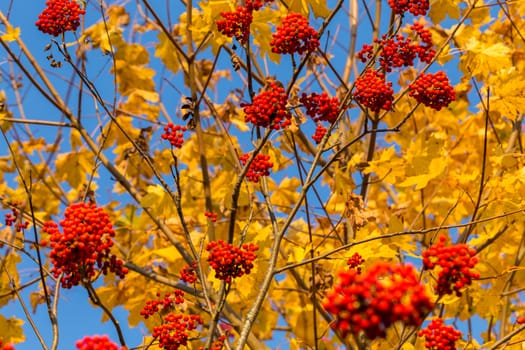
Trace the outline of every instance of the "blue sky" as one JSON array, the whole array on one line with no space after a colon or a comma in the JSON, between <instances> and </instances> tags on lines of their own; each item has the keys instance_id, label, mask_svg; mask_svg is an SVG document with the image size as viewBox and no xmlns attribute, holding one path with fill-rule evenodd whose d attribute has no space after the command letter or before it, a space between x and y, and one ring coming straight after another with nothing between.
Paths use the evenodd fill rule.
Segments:
<instances>
[{"instance_id":1,"label":"blue sky","mask_svg":"<svg viewBox=\"0 0 525 350\"><path fill-rule=\"evenodd\" d=\"M113 325L109 322L101 323L102 314L101 310L90 305L86 291L79 287L68 290L62 290L59 303L58 314L60 333L60 344L59 349L72 349L74 342L87 335L102 334L108 334L115 342L118 338ZM16 0L12 2L5 0L0 4L0 8L5 14L10 13L10 18L13 25L22 28L22 37L29 48L38 58L40 62L45 62L46 53L42 50L50 41L48 36L39 32L34 25L39 13L43 9L45 1ZM328 41L322 39L321 44L333 48L335 64L343 62L347 58L337 54L345 51L339 48L345 45L348 32L346 21L341 16L336 18ZM112 96L112 77L107 72L109 68L108 58L101 56L97 59L95 54L88 64L91 75L96 76L97 86L105 96ZM29 119L59 119L56 110L49 105L32 103L30 98L38 93L32 89L27 87L24 106ZM49 319L44 306L40 306L38 311L33 317L41 333L49 344L51 340L51 332ZM163 99L167 101L170 109L176 110L179 98L172 98L177 93L159 76L156 83L164 85ZM124 328L126 339L129 345L136 345L141 343L142 336L148 332L142 326L134 329ZM25 329L27 339L25 343L15 346L19 350L33 350L39 347L35 336L26 321ZM13 300L8 306L0 310L3 315L7 317L14 315L24 319L21 305ZM38 271L32 263L24 262L22 266L23 280L30 280L38 275ZM279 76L290 77L290 71L285 58L280 65L270 65L270 70ZM90 0L86 20L91 25L98 17L97 7L94 2ZM55 129L42 126L33 128L36 136L53 137ZM3 82L1 82L0 89L9 89L6 80L10 68L6 62L0 62ZM116 309L115 316L123 326L127 324L127 312L121 309ZM286 342L282 339L278 339L271 346L286 348ZM7 154L6 147L2 140L0 144L1 154ZM30 289L22 292L25 301L29 300ZM370 28L365 18L361 18L360 23L366 28ZM250 148L250 143L249 139L244 139L243 147ZM64 95L67 90L67 85L58 86ZM68 77L68 71L65 67L60 73ZM73 36L68 34L65 41L73 41ZM340 35L334 43L333 38L338 31ZM171 82L178 87L182 86L181 82ZM363 37L361 44L365 42L370 38ZM152 56L152 66L155 67L155 60ZM383 20L388 20L388 16L383 15ZM230 85L240 82L235 79ZM449 63L449 67L454 67L454 63ZM170 78L171 74L166 74L165 78ZM329 1L329 7L335 2ZM455 70L450 69L449 74ZM1 59L6 58L2 54ZM11 110L17 111L11 106ZM288 175L284 173L278 176ZM359 44L357 50L361 49Z\"/></svg>"}]
</instances>

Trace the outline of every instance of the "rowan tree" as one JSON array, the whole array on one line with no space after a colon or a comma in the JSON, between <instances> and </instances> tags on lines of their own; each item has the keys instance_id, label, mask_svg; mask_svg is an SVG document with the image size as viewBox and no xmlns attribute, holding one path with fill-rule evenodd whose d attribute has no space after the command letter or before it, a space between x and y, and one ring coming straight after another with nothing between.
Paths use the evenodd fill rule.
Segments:
<instances>
[{"instance_id":1,"label":"rowan tree","mask_svg":"<svg viewBox=\"0 0 525 350\"><path fill-rule=\"evenodd\" d=\"M23 312L10 316L0 313L0 349L16 349L28 345L32 349L268 349L277 347L291 349L522 349L525 326L525 160L523 131L525 106L525 0L407 0L369 1L277 0L123 1L63 0L33 1L9 0L0 4L0 131L0 196L3 220L0 230L0 307L17 304ZM84 334L71 344L60 341L63 331L61 290L81 289L93 308L102 309L103 320L87 319L89 323L109 322L114 334ZM40 328L34 314L46 315L52 328ZM130 342L130 334L144 333L142 342Z\"/></svg>"}]
</instances>

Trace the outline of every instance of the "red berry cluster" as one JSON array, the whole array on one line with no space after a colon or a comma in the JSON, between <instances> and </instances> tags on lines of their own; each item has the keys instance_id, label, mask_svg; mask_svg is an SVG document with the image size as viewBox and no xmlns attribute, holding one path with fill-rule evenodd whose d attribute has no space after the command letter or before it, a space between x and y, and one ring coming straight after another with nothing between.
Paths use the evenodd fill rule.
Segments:
<instances>
[{"instance_id":1,"label":"red berry cluster","mask_svg":"<svg viewBox=\"0 0 525 350\"><path fill-rule=\"evenodd\" d=\"M210 349L211 350L221 350L224 348L224 344L226 340L227 336L225 335L221 335L223 336L219 336L215 342L212 345ZM202 347L201 350L204 350Z\"/></svg>"},{"instance_id":2,"label":"red berry cluster","mask_svg":"<svg viewBox=\"0 0 525 350\"><path fill-rule=\"evenodd\" d=\"M432 310L433 304L426 292L424 287L418 280L417 274L413 266L400 264L396 265L386 262L378 262L367 269L365 273L360 274L354 269L340 271L332 291L328 292L323 304L326 310L334 315L336 319L331 326L345 337L348 333L357 334L362 331L369 340L386 336L386 329L399 320L408 326L418 326L422 323L428 312Z\"/></svg>"},{"instance_id":3,"label":"red berry cluster","mask_svg":"<svg viewBox=\"0 0 525 350\"><path fill-rule=\"evenodd\" d=\"M338 116L339 106L340 103L338 98L334 97L330 98L324 91L322 94L313 93L309 95L303 93L300 99L300 101L306 109L306 114L312 118L314 122L325 121L330 123L334 123Z\"/></svg>"},{"instance_id":4,"label":"red berry cluster","mask_svg":"<svg viewBox=\"0 0 525 350\"><path fill-rule=\"evenodd\" d=\"M457 330L452 326L446 326L441 318L437 318L432 320L430 324L424 329L417 334L421 337L425 336L425 347L430 350L456 350L455 343L457 340L461 338L461 332Z\"/></svg>"},{"instance_id":5,"label":"red berry cluster","mask_svg":"<svg viewBox=\"0 0 525 350\"><path fill-rule=\"evenodd\" d=\"M205 212L204 214L205 216L210 218L211 222L216 222L218 215L217 213L209 212Z\"/></svg>"},{"instance_id":6,"label":"red berry cluster","mask_svg":"<svg viewBox=\"0 0 525 350\"><path fill-rule=\"evenodd\" d=\"M29 225L29 222L23 221L21 218L19 221L20 214L19 210L15 207L20 204L18 203L12 203L11 213L9 213L5 214L5 225L8 226L14 226L16 232L20 232L23 229L27 229Z\"/></svg>"},{"instance_id":7,"label":"red berry cluster","mask_svg":"<svg viewBox=\"0 0 525 350\"><path fill-rule=\"evenodd\" d=\"M357 274L361 274L361 272L362 270L360 265L364 264L365 261L359 253L354 253L352 257L350 257L347 261L347 266L348 264L349 268L354 269L356 270Z\"/></svg>"},{"instance_id":8,"label":"red berry cluster","mask_svg":"<svg viewBox=\"0 0 525 350\"><path fill-rule=\"evenodd\" d=\"M426 15L426 14L429 9L429 0L388 0L388 3L392 10L395 14L404 15L407 11L411 13L415 16L422 15L422 16Z\"/></svg>"},{"instance_id":9,"label":"red berry cluster","mask_svg":"<svg viewBox=\"0 0 525 350\"><path fill-rule=\"evenodd\" d=\"M188 332L195 330L198 326L203 324L203 321L201 317L197 315L187 315L171 313L165 316L163 325L153 327L152 337L159 339L159 347L168 350L177 350L182 346L187 346L190 334Z\"/></svg>"},{"instance_id":10,"label":"red berry cluster","mask_svg":"<svg viewBox=\"0 0 525 350\"><path fill-rule=\"evenodd\" d=\"M76 342L76 348L79 350L126 350L126 347L120 347L109 339L108 335L98 336L96 335L91 337L86 337Z\"/></svg>"},{"instance_id":11,"label":"red berry cluster","mask_svg":"<svg viewBox=\"0 0 525 350\"><path fill-rule=\"evenodd\" d=\"M225 35L229 37L235 37L240 43L244 45L248 41L250 33L250 26L253 20L252 12L246 7L242 6L238 6L236 11L224 11L219 14L225 19L217 20L216 23L218 31Z\"/></svg>"},{"instance_id":12,"label":"red berry cluster","mask_svg":"<svg viewBox=\"0 0 525 350\"><path fill-rule=\"evenodd\" d=\"M270 172L268 171L273 167L273 163L270 160L270 156L261 154L257 154L254 159L249 168L246 174L247 180L253 182L258 183L260 176L268 176ZM249 158L252 155L248 153L240 156L239 158L243 167L247 163Z\"/></svg>"},{"instance_id":13,"label":"red berry cluster","mask_svg":"<svg viewBox=\"0 0 525 350\"><path fill-rule=\"evenodd\" d=\"M265 89L253 98L253 104L248 104L242 103L241 105L245 113L245 122L250 122L257 126L264 127L270 127L276 130L283 128L291 124L291 113L286 109L287 101L287 95L283 86L277 82L271 81Z\"/></svg>"},{"instance_id":14,"label":"red berry cluster","mask_svg":"<svg viewBox=\"0 0 525 350\"><path fill-rule=\"evenodd\" d=\"M184 282L191 284L195 283L197 280L196 272L197 266L197 264L198 263L194 262L190 265L185 265L181 270L179 279L183 281Z\"/></svg>"},{"instance_id":15,"label":"red berry cluster","mask_svg":"<svg viewBox=\"0 0 525 350\"><path fill-rule=\"evenodd\" d=\"M384 74L377 70L371 69L367 69L362 76L358 77L355 83L355 89L354 96L355 100L365 107L369 108L373 112L378 114L381 109L386 110L391 110L393 99L393 91L391 82L386 82Z\"/></svg>"},{"instance_id":16,"label":"red berry cluster","mask_svg":"<svg viewBox=\"0 0 525 350\"><path fill-rule=\"evenodd\" d=\"M215 277L228 283L231 283L233 278L240 277L245 274L249 274L253 267L253 263L257 256L255 253L258 249L258 246L252 243L248 244L245 244L240 248L220 240L207 243L206 250L209 252L208 261L210 265L215 271Z\"/></svg>"},{"instance_id":17,"label":"red berry cluster","mask_svg":"<svg viewBox=\"0 0 525 350\"><path fill-rule=\"evenodd\" d=\"M147 300L144 307L140 312L140 315L147 319L151 316L160 311L169 311L173 309L174 305L178 305L184 303L184 293L180 290L174 290L174 293L167 292L161 299L161 294L157 292L157 298L160 299Z\"/></svg>"},{"instance_id":18,"label":"red berry cluster","mask_svg":"<svg viewBox=\"0 0 525 350\"><path fill-rule=\"evenodd\" d=\"M391 72L393 68L398 68L404 66L412 66L417 55L422 62L430 63L435 55L435 50L432 49L432 42L430 30L424 28L422 24L416 23L409 28L414 31L421 41L421 44L414 44L411 39L399 34L392 38L388 38L384 34L381 40L375 38L375 42L378 46L379 64L384 71ZM358 57L364 64L374 57L374 46L365 44L362 49L358 54Z\"/></svg>"},{"instance_id":19,"label":"red berry cluster","mask_svg":"<svg viewBox=\"0 0 525 350\"><path fill-rule=\"evenodd\" d=\"M518 324L525 324L525 316L522 316L518 318L516 320L517 325Z\"/></svg>"},{"instance_id":20,"label":"red berry cluster","mask_svg":"<svg viewBox=\"0 0 525 350\"><path fill-rule=\"evenodd\" d=\"M327 131L327 130L324 126L319 123L318 123L316 127L316 129L314 135L312 135L312 139L318 144L320 143L322 139L325 135Z\"/></svg>"},{"instance_id":21,"label":"red berry cluster","mask_svg":"<svg viewBox=\"0 0 525 350\"><path fill-rule=\"evenodd\" d=\"M46 7L40 15L38 19L35 23L39 30L45 33L57 36L67 31L74 31L80 26L80 15L85 15L85 10L80 8L80 6L78 2L74 0L48 0L46 3Z\"/></svg>"},{"instance_id":22,"label":"red berry cluster","mask_svg":"<svg viewBox=\"0 0 525 350\"><path fill-rule=\"evenodd\" d=\"M306 52L314 52L320 45L318 32L310 26L308 21L302 14L291 12L283 19L281 26L277 27L276 33L272 34L273 38L270 43L272 47L272 52L280 54L290 54L297 53L302 54Z\"/></svg>"},{"instance_id":23,"label":"red berry cluster","mask_svg":"<svg viewBox=\"0 0 525 350\"><path fill-rule=\"evenodd\" d=\"M162 139L167 140L169 141L172 146L179 148L181 148L184 141L183 137L183 133L187 130L187 128L183 126L175 125L174 124L170 122L164 128L164 132L161 136Z\"/></svg>"},{"instance_id":24,"label":"red berry cluster","mask_svg":"<svg viewBox=\"0 0 525 350\"><path fill-rule=\"evenodd\" d=\"M475 256L476 251L470 248L465 244L458 244L445 246L445 236L440 236L438 243L433 245L422 253L424 269L429 270L433 270L437 265L441 268L438 274L438 280L435 289L439 296L455 293L458 296L462 296L461 289L471 284L473 279L479 279L479 274L472 271L478 261Z\"/></svg>"},{"instance_id":25,"label":"red berry cluster","mask_svg":"<svg viewBox=\"0 0 525 350\"><path fill-rule=\"evenodd\" d=\"M2 340L0 338L0 350L15 350L14 346L11 344L4 344Z\"/></svg>"},{"instance_id":26,"label":"red berry cluster","mask_svg":"<svg viewBox=\"0 0 525 350\"><path fill-rule=\"evenodd\" d=\"M261 9L264 4L273 2L273 0L256 0L254 1L250 0L246 0L245 3L247 8L250 9L257 10Z\"/></svg>"},{"instance_id":27,"label":"red berry cluster","mask_svg":"<svg viewBox=\"0 0 525 350\"><path fill-rule=\"evenodd\" d=\"M243 45L247 43L250 33L250 26L253 20L253 11L258 10L267 2L271 2L274 0L254 0L256 1L247 0L244 6L238 6L235 11L224 11L219 14L224 18L216 21L218 31L231 38L234 37Z\"/></svg>"},{"instance_id":28,"label":"red berry cluster","mask_svg":"<svg viewBox=\"0 0 525 350\"><path fill-rule=\"evenodd\" d=\"M104 275L110 272L117 274L122 279L128 272L127 268L123 267L123 262L110 252L113 243L112 239L115 235L109 216L104 209L92 204L79 203L70 205L65 211L64 218L60 223L63 233L59 229L57 224L51 221L44 224L43 231L49 234L51 251L49 255L53 267L51 271L56 278L63 274L61 281L62 288L70 288L78 284L84 279L90 280L96 276L95 264Z\"/></svg>"},{"instance_id":29,"label":"red berry cluster","mask_svg":"<svg viewBox=\"0 0 525 350\"><path fill-rule=\"evenodd\" d=\"M432 49L433 45L431 32L420 23L416 22L409 28L414 32L415 32L417 36L420 40L422 44L416 46L414 49L417 53L420 60L425 63L430 63L436 54L435 50Z\"/></svg>"},{"instance_id":30,"label":"red berry cluster","mask_svg":"<svg viewBox=\"0 0 525 350\"><path fill-rule=\"evenodd\" d=\"M442 108L447 106L457 98L454 89L450 84L448 78L444 72L441 71L434 74L430 73L424 73L419 76L414 83L409 85L409 96L415 98L417 102L421 103L428 107L432 108L439 111Z\"/></svg>"}]
</instances>

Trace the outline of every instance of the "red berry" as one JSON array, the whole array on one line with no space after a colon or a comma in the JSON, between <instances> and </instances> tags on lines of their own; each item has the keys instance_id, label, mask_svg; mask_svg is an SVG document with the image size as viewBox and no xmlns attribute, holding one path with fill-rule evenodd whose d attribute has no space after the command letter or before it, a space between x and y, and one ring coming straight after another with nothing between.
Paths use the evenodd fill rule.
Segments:
<instances>
[{"instance_id":1,"label":"red berry","mask_svg":"<svg viewBox=\"0 0 525 350\"><path fill-rule=\"evenodd\" d=\"M393 99L393 91L391 82L386 82L384 74L377 70L367 69L362 76L358 77L355 83L355 89L354 96L355 100L375 113L379 113L380 109L387 110L391 110Z\"/></svg>"},{"instance_id":2,"label":"red berry","mask_svg":"<svg viewBox=\"0 0 525 350\"><path fill-rule=\"evenodd\" d=\"M201 317L197 315L187 315L170 313L164 317L164 323L159 326L155 326L153 329L152 336L158 339L159 347L168 350L177 350L182 346L186 346L190 337L189 332L195 330L200 325L204 323Z\"/></svg>"},{"instance_id":3,"label":"red berry","mask_svg":"<svg viewBox=\"0 0 525 350\"><path fill-rule=\"evenodd\" d=\"M168 140L173 147L181 148L183 144L184 140L183 138L183 134L187 129L186 127L175 125L172 123L168 123L164 128L164 132L161 136L162 139L167 140Z\"/></svg>"},{"instance_id":4,"label":"red berry","mask_svg":"<svg viewBox=\"0 0 525 350\"><path fill-rule=\"evenodd\" d=\"M45 33L57 36L67 31L74 31L80 26L80 15L85 15L85 10L80 8L80 6L78 2L74 0L48 0L46 3L46 7L40 15L36 23L35 23L39 30Z\"/></svg>"},{"instance_id":5,"label":"red berry","mask_svg":"<svg viewBox=\"0 0 525 350\"><path fill-rule=\"evenodd\" d=\"M461 289L471 284L473 280L479 279L479 274L471 270L477 264L476 251L470 248L465 244L458 244L447 246L444 243L446 239L444 236L440 236L438 243L433 245L422 253L424 269L431 270L438 266L440 267L437 283L435 289L439 296L455 293L458 296L462 296Z\"/></svg>"},{"instance_id":6,"label":"red berry","mask_svg":"<svg viewBox=\"0 0 525 350\"><path fill-rule=\"evenodd\" d=\"M517 318L516 321L517 324L525 324L525 316L524 316Z\"/></svg>"},{"instance_id":7,"label":"red berry","mask_svg":"<svg viewBox=\"0 0 525 350\"><path fill-rule=\"evenodd\" d=\"M196 271L197 267L197 264L198 263L194 262L190 265L185 265L181 270L179 279L187 283L192 284L197 281Z\"/></svg>"},{"instance_id":8,"label":"red berry","mask_svg":"<svg viewBox=\"0 0 525 350\"><path fill-rule=\"evenodd\" d=\"M184 303L184 293L180 290L174 290L173 293L167 292L162 299L160 297L160 293L156 293L159 299L146 300L145 306L143 308L140 313L145 319L148 319L149 317L162 310L164 312L172 311L175 305L178 305Z\"/></svg>"},{"instance_id":9,"label":"red berry","mask_svg":"<svg viewBox=\"0 0 525 350\"><path fill-rule=\"evenodd\" d=\"M340 103L337 97L330 98L324 91L321 95L314 93L308 95L303 93L300 99L300 101L306 109L306 114L312 118L314 122L325 121L332 123L337 119L339 110L339 105Z\"/></svg>"},{"instance_id":10,"label":"red berry","mask_svg":"<svg viewBox=\"0 0 525 350\"><path fill-rule=\"evenodd\" d=\"M316 129L314 135L312 135L312 139L317 143L315 144L319 144L324 136L326 134L327 130L325 127L320 124L317 124Z\"/></svg>"},{"instance_id":11,"label":"red berry","mask_svg":"<svg viewBox=\"0 0 525 350\"><path fill-rule=\"evenodd\" d=\"M70 288L78 284L85 279L90 281L97 276L97 269L104 274L112 271L122 279L128 271L123 265L122 261L110 252L113 243L112 239L115 235L109 216L104 209L92 204L79 203L70 205L65 211L64 218L60 223L63 233L59 229L57 224L51 221L44 223L43 231L49 234L51 251L49 255L53 267L51 271L55 277L62 275L61 284L63 288Z\"/></svg>"},{"instance_id":12,"label":"red berry","mask_svg":"<svg viewBox=\"0 0 525 350\"><path fill-rule=\"evenodd\" d=\"M5 214L4 219L5 217L5 225L8 226L14 226L16 232L20 232L24 229L27 229L29 225L29 222L23 220L23 218L20 214L18 207L20 207L22 203L16 202L12 202L11 204L12 208L11 209L11 213L9 213Z\"/></svg>"},{"instance_id":13,"label":"red berry","mask_svg":"<svg viewBox=\"0 0 525 350\"><path fill-rule=\"evenodd\" d=\"M2 340L0 338L0 350L15 350L14 346L12 345L14 344L4 344Z\"/></svg>"},{"instance_id":14,"label":"red berry","mask_svg":"<svg viewBox=\"0 0 525 350\"><path fill-rule=\"evenodd\" d=\"M328 292L323 303L324 308L336 317L332 327L344 336L350 333L357 335L362 331L369 340L386 336L386 329L399 320L408 326L418 326L423 322L424 318L433 308L433 304L426 292L425 288L419 281L415 270L411 265L393 264L386 262L378 262L367 269L365 273L360 274L354 269L340 271L332 290Z\"/></svg>"},{"instance_id":15,"label":"red berry","mask_svg":"<svg viewBox=\"0 0 525 350\"><path fill-rule=\"evenodd\" d=\"M250 26L253 20L252 11L248 7L238 6L235 12L225 11L220 14L223 19L216 21L218 31L225 35L229 37L235 37L241 44L245 44L248 41L250 33Z\"/></svg>"},{"instance_id":16,"label":"red berry","mask_svg":"<svg viewBox=\"0 0 525 350\"><path fill-rule=\"evenodd\" d=\"M217 213L209 212L205 212L204 214L205 216L210 218L211 222L216 222L218 215Z\"/></svg>"},{"instance_id":17,"label":"red berry","mask_svg":"<svg viewBox=\"0 0 525 350\"><path fill-rule=\"evenodd\" d=\"M421 61L426 63L430 63L434 57L436 52L432 48L433 45L431 32L420 23L416 22L409 28L415 32L423 44L415 47L416 53L417 51L418 56Z\"/></svg>"},{"instance_id":18,"label":"red berry","mask_svg":"<svg viewBox=\"0 0 525 350\"><path fill-rule=\"evenodd\" d=\"M424 104L426 106L439 111L442 108L447 106L457 98L454 89L450 84L448 78L444 72L439 72L435 74L427 73L422 74L415 82L409 85L409 96L415 98L417 102Z\"/></svg>"},{"instance_id":19,"label":"red berry","mask_svg":"<svg viewBox=\"0 0 525 350\"><path fill-rule=\"evenodd\" d=\"M318 33L309 24L307 19L298 13L290 12L283 20L281 26L277 27L276 33L272 34L272 39L270 43L272 47L272 52L282 54L290 54L297 53L302 54L306 52L314 52L320 45Z\"/></svg>"},{"instance_id":20,"label":"red berry","mask_svg":"<svg viewBox=\"0 0 525 350\"><path fill-rule=\"evenodd\" d=\"M358 274L361 274L361 266L365 261L359 253L354 253L353 256L348 259L347 264L351 269L355 269Z\"/></svg>"},{"instance_id":21,"label":"red berry","mask_svg":"<svg viewBox=\"0 0 525 350\"><path fill-rule=\"evenodd\" d=\"M233 278L240 277L245 274L249 274L253 266L253 262L257 257L255 253L258 249L258 246L254 244L245 244L240 248L220 240L207 243L206 249L209 253L208 262L215 271L215 277L228 283L232 282Z\"/></svg>"},{"instance_id":22,"label":"red berry","mask_svg":"<svg viewBox=\"0 0 525 350\"><path fill-rule=\"evenodd\" d=\"M253 11L259 10L265 3L274 1L272 0L254 0L256 1L249 0L245 1L245 6L238 6L235 11L224 11L220 13L222 19L217 20L216 23L218 31L231 38L234 37L243 45L247 43L250 35L250 26L253 20Z\"/></svg>"},{"instance_id":23,"label":"red berry","mask_svg":"<svg viewBox=\"0 0 525 350\"><path fill-rule=\"evenodd\" d=\"M210 349L211 350L222 350L224 347L224 343L226 340L226 335L221 335L223 336L219 336L215 342L212 345Z\"/></svg>"},{"instance_id":24,"label":"red berry","mask_svg":"<svg viewBox=\"0 0 525 350\"><path fill-rule=\"evenodd\" d=\"M254 159L249 168L246 174L247 180L253 182L258 183L260 176L267 176L270 174L270 170L273 166L273 164L270 160L270 156L261 154L257 154ZM247 162L251 155L249 153L240 156L240 160L243 167Z\"/></svg>"},{"instance_id":25,"label":"red berry","mask_svg":"<svg viewBox=\"0 0 525 350\"><path fill-rule=\"evenodd\" d=\"M245 114L245 122L250 122L257 126L268 128L269 126L273 129L278 130L287 126L290 125L291 114L286 107L288 99L284 88L279 82L271 81L266 88L253 98L253 104L241 104Z\"/></svg>"},{"instance_id":26,"label":"red berry","mask_svg":"<svg viewBox=\"0 0 525 350\"><path fill-rule=\"evenodd\" d=\"M455 343L456 341L461 338L461 332L457 330L452 326L445 326L442 318L437 318L432 320L430 324L424 329L417 334L421 337L425 336L425 347L430 350L456 350Z\"/></svg>"},{"instance_id":27,"label":"red berry","mask_svg":"<svg viewBox=\"0 0 525 350\"><path fill-rule=\"evenodd\" d=\"M408 11L415 16L425 16L429 8L429 0L388 0L388 3L392 10L395 14L404 15Z\"/></svg>"},{"instance_id":28,"label":"red berry","mask_svg":"<svg viewBox=\"0 0 525 350\"><path fill-rule=\"evenodd\" d=\"M76 348L79 350L125 350L127 347L120 347L109 339L108 335L98 336L96 335L91 337L86 337L76 342Z\"/></svg>"},{"instance_id":29,"label":"red berry","mask_svg":"<svg viewBox=\"0 0 525 350\"><path fill-rule=\"evenodd\" d=\"M245 3L246 3L246 7L251 10L259 10L264 4L265 3L269 3L274 1L272 0L262 0L264 1L258 0L253 1L251 0L246 0Z\"/></svg>"}]
</instances>

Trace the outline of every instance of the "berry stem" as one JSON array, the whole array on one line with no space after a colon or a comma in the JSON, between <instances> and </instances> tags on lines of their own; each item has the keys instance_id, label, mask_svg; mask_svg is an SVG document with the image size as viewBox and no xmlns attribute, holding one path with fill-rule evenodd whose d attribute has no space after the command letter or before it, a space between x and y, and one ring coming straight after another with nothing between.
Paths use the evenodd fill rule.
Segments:
<instances>
[{"instance_id":1,"label":"berry stem","mask_svg":"<svg viewBox=\"0 0 525 350\"><path fill-rule=\"evenodd\" d=\"M126 346L125 340L123 334L119 321L114 317L111 311L104 304L100 299L96 291L92 286L91 282L87 282L83 284L88 293L89 298L95 305L99 306L112 322L117 332L121 346Z\"/></svg>"}]
</instances>

